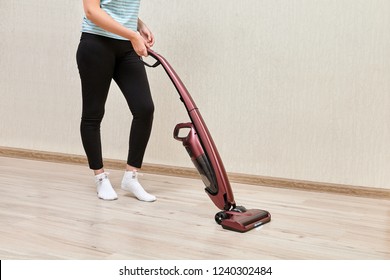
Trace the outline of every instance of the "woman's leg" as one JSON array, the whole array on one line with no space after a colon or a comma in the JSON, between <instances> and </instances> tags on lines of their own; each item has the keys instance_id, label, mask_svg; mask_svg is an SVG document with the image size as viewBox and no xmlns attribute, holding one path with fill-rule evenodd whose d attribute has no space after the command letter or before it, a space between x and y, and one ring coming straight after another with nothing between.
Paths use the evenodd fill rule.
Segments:
<instances>
[{"instance_id":1,"label":"woman's leg","mask_svg":"<svg viewBox=\"0 0 390 280\"><path fill-rule=\"evenodd\" d=\"M77 60L79 72L81 80L82 92L82 115L80 129L83 146L87 156L90 168L98 172L103 169L103 165L100 130L100 125L104 115L105 109L105 105L109 89L113 74L115 62L115 56L110 50L105 39L99 36L90 34L83 34L77 52Z\"/></svg>"},{"instance_id":2,"label":"woman's leg","mask_svg":"<svg viewBox=\"0 0 390 280\"><path fill-rule=\"evenodd\" d=\"M134 51L130 50L117 63L114 74L114 79L120 88L128 104L130 110L133 116L133 120L131 126L129 140L129 146L126 171L123 178L121 186L124 190L132 192L139 200L151 202L156 200L156 197L146 192L139 182L138 177L137 169L141 168L146 148L151 132L153 120L154 106L145 69L144 65Z\"/></svg>"},{"instance_id":3,"label":"woman's leg","mask_svg":"<svg viewBox=\"0 0 390 280\"><path fill-rule=\"evenodd\" d=\"M103 164L101 144L100 125L104 115L104 109L114 69L115 61L115 55L110 49L108 40L99 36L90 34L83 34L77 52L77 60L82 87L82 115L80 129L83 146L87 156L90 168L94 171L98 197L105 200L113 200L117 199L117 195L112 186L103 168Z\"/></svg>"},{"instance_id":4,"label":"woman's leg","mask_svg":"<svg viewBox=\"0 0 390 280\"><path fill-rule=\"evenodd\" d=\"M127 169L131 170L141 168L145 152L151 133L153 120L154 106L144 65L134 51L129 53L117 63L114 74L114 79L123 93L133 117L133 118L130 130L129 143L129 147L127 159Z\"/></svg>"}]
</instances>

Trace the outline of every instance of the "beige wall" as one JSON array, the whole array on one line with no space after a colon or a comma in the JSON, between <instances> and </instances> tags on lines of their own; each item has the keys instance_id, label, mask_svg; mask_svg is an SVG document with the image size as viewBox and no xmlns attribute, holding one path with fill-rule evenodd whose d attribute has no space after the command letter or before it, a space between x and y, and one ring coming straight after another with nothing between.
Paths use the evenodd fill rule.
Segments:
<instances>
[{"instance_id":1,"label":"beige wall","mask_svg":"<svg viewBox=\"0 0 390 280\"><path fill-rule=\"evenodd\" d=\"M390 188L390 0L384 0L259 0L224 0L202 1L179 0L159 1L143 0L141 16L154 32L157 40L155 49L167 58L179 74L197 103L218 147L228 171L268 176L364 186ZM0 0L0 121L0 146L14 147L77 154L83 154L79 138L80 100L80 87L75 57L82 14L82 0L64 1L43 0L6 1ZM155 124L145 162L152 163L192 167L187 155L180 143L172 139L172 130L176 123L188 121L185 110L164 71L159 69L148 70L156 105ZM122 95L113 84L103 125L104 154L108 158L125 159L130 118Z\"/></svg>"}]
</instances>

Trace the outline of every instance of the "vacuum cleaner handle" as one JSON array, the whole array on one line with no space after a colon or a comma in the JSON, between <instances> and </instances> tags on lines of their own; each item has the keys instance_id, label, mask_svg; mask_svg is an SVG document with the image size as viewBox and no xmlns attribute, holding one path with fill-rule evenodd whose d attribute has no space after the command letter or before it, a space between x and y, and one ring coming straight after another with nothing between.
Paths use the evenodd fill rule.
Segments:
<instances>
[{"instance_id":1,"label":"vacuum cleaner handle","mask_svg":"<svg viewBox=\"0 0 390 280\"><path fill-rule=\"evenodd\" d=\"M181 141L192 159L196 159L198 157L203 155L204 151L200 143L195 129L192 123L190 122L188 123L180 123L176 125L173 134L174 139ZM185 136L180 136L180 130L182 129L188 129L188 131Z\"/></svg>"},{"instance_id":2,"label":"vacuum cleaner handle","mask_svg":"<svg viewBox=\"0 0 390 280\"><path fill-rule=\"evenodd\" d=\"M173 134L175 140L182 141L182 142L188 138L189 136L189 134L186 134L188 135L182 137L182 136L178 135L180 134L180 130L184 128L189 129L193 129L193 124L191 123L180 123L175 126Z\"/></svg>"},{"instance_id":3,"label":"vacuum cleaner handle","mask_svg":"<svg viewBox=\"0 0 390 280\"><path fill-rule=\"evenodd\" d=\"M156 61L154 64L150 64L144 61L142 57L140 57L140 58L144 65L151 68L155 68L160 65L161 65L161 63L156 57L156 53L149 48L148 47L147 51L149 55L153 57L153 58L157 60Z\"/></svg>"},{"instance_id":4,"label":"vacuum cleaner handle","mask_svg":"<svg viewBox=\"0 0 390 280\"><path fill-rule=\"evenodd\" d=\"M149 48L147 48L148 55L149 55L156 59L157 60L159 59L156 58L157 54L156 52Z\"/></svg>"}]
</instances>

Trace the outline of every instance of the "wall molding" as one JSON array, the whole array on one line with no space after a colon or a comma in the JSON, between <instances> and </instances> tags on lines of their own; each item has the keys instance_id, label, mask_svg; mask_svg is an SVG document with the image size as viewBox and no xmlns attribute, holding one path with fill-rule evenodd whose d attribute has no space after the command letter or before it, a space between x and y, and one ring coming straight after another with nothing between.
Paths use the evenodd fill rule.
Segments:
<instances>
[{"instance_id":1,"label":"wall molding","mask_svg":"<svg viewBox=\"0 0 390 280\"><path fill-rule=\"evenodd\" d=\"M262 176L237 173L228 173L229 180L233 183L238 183L278 188L330 193L354 196L385 199L390 199L390 189L357 186L300 180ZM33 160L45 161L49 162L70 164L87 165L87 161L85 156L61 153L5 147L0 147L0 157L8 157ZM150 173L162 175L191 178L200 178L195 168L190 168L144 163L142 170L143 173ZM112 159L105 159L105 169L124 169L125 165L124 161Z\"/></svg>"}]
</instances>

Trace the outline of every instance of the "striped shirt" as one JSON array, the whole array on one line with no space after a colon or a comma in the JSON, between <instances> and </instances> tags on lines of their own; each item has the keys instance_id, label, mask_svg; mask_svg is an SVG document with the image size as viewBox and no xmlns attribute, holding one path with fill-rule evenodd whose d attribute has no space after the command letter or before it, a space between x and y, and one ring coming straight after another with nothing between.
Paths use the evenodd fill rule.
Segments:
<instances>
[{"instance_id":1,"label":"striped shirt","mask_svg":"<svg viewBox=\"0 0 390 280\"><path fill-rule=\"evenodd\" d=\"M109 15L115 20L124 26L134 31L137 31L138 17L139 10L140 4L140 0L100 0L100 7ZM107 31L101 28L88 19L84 16L82 24L82 32L90 33L104 36L117 39L124 40L128 40L128 39Z\"/></svg>"}]
</instances>

